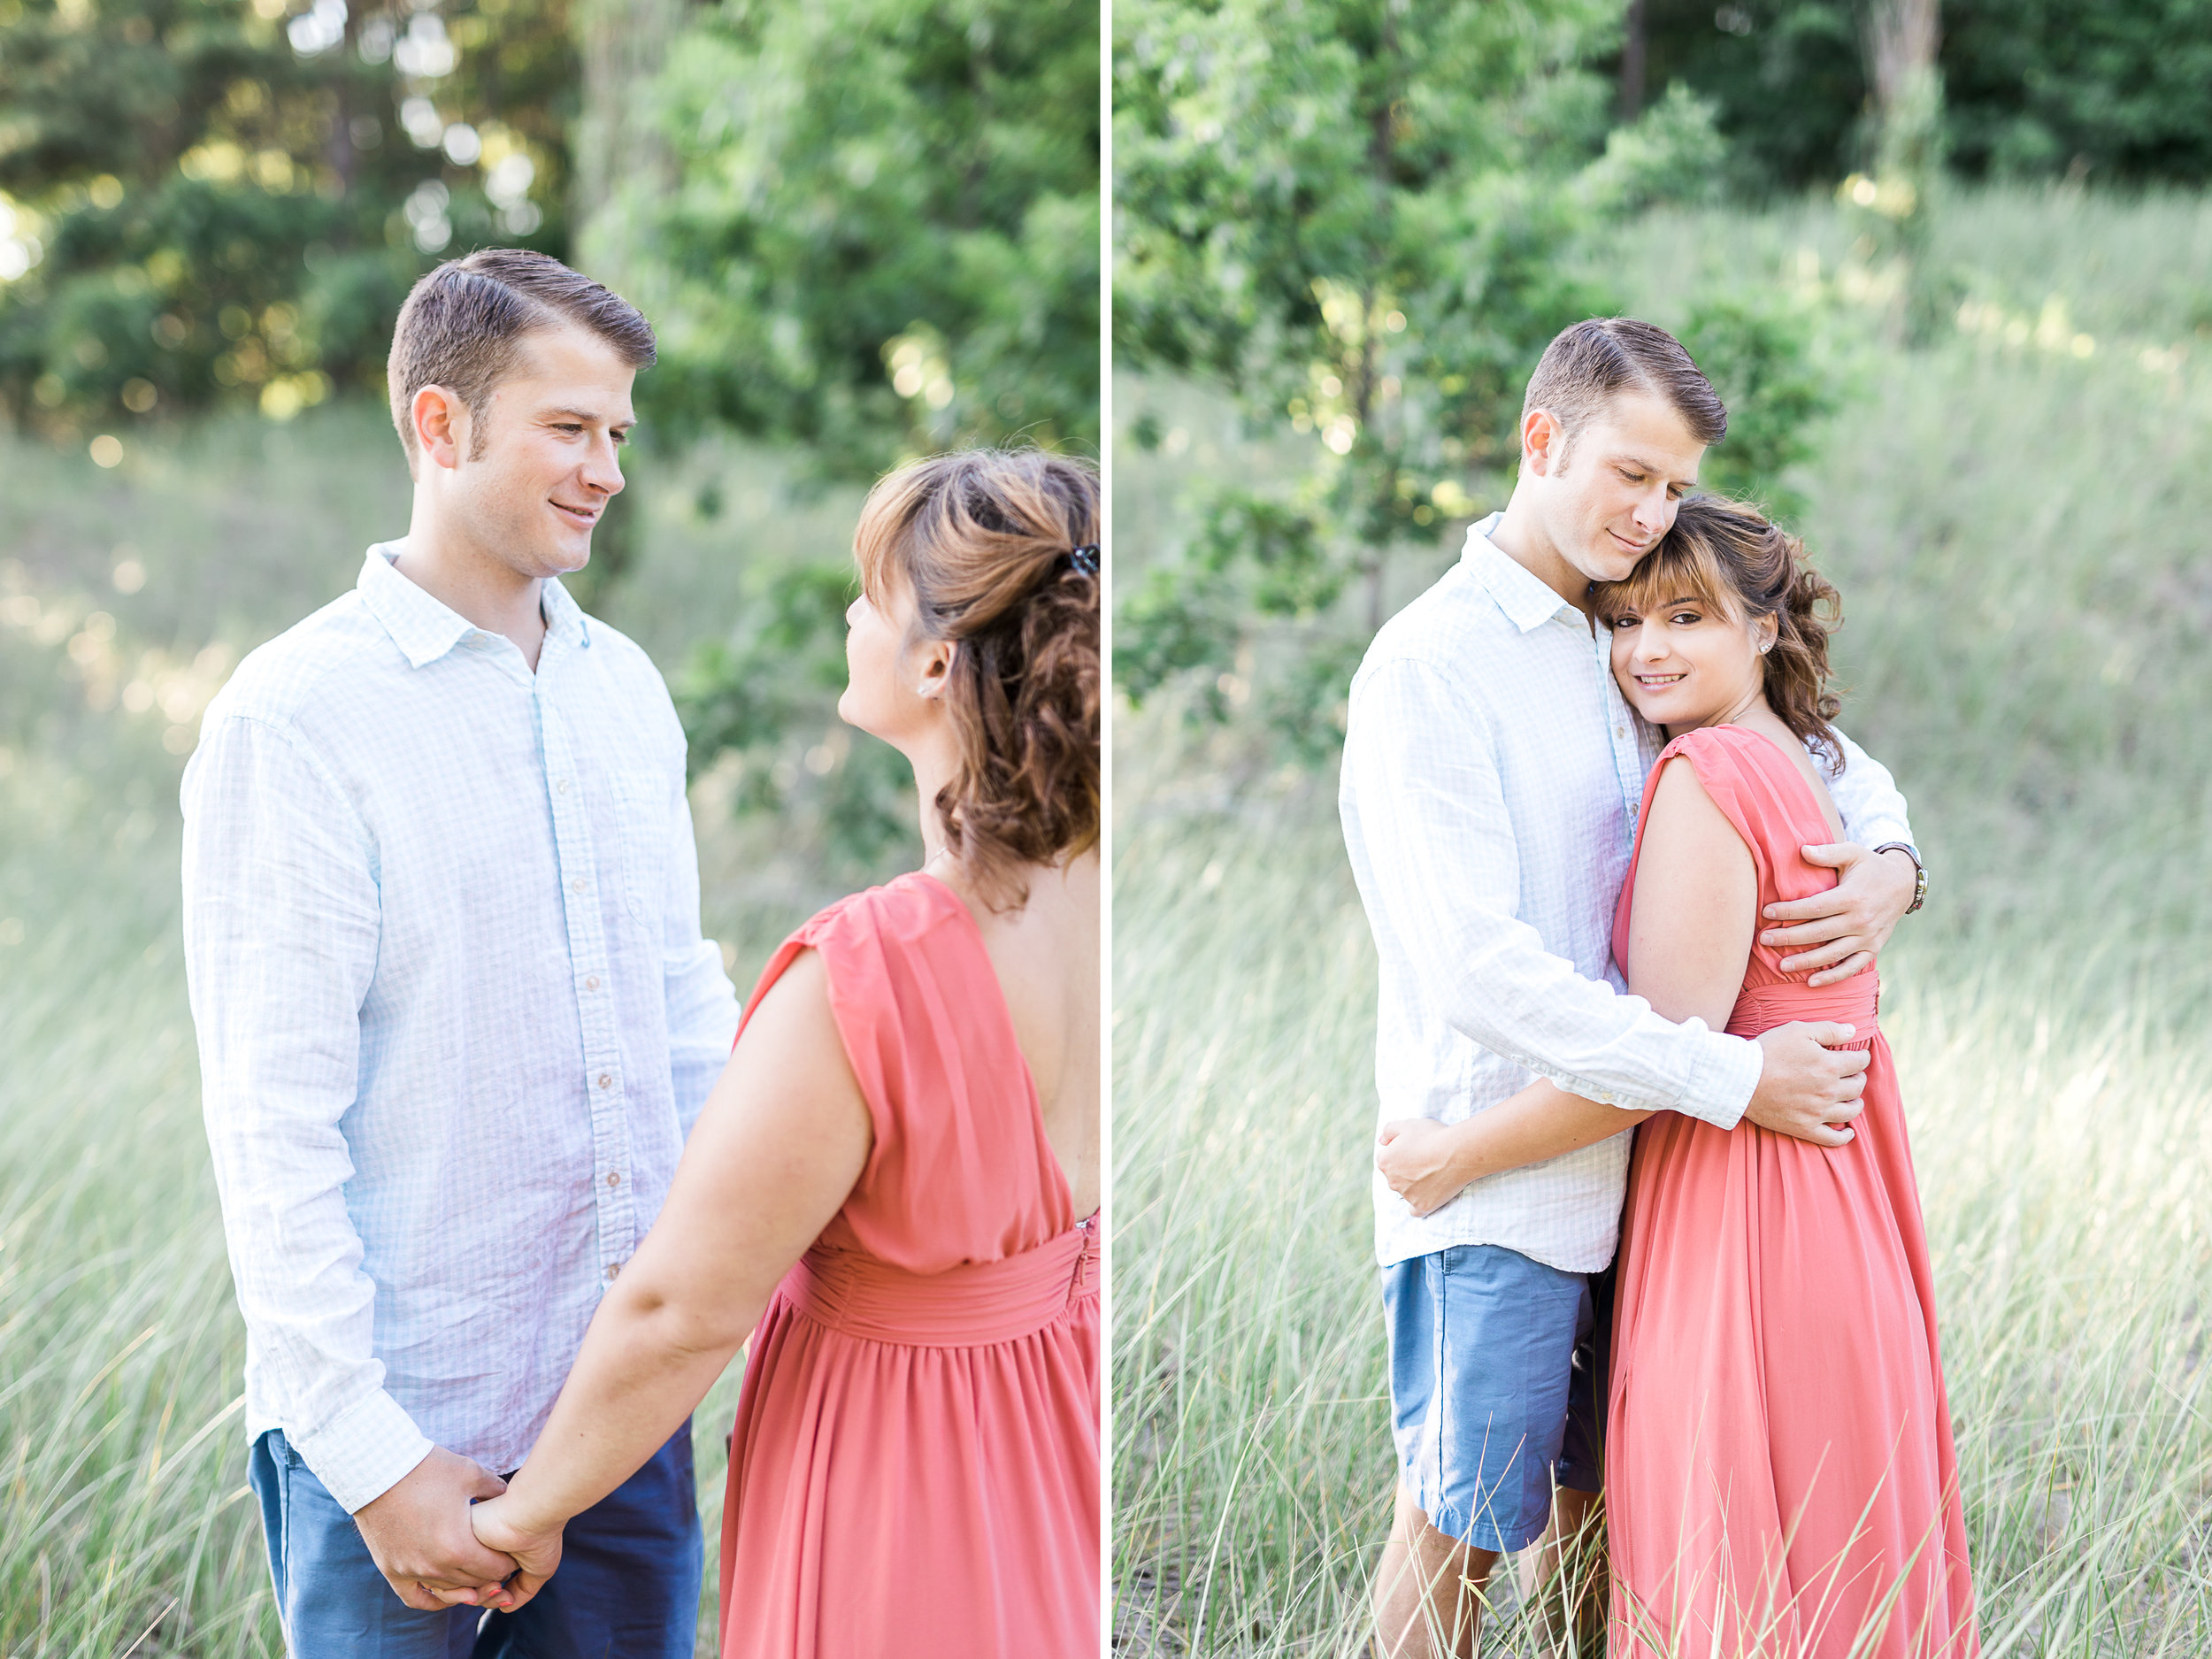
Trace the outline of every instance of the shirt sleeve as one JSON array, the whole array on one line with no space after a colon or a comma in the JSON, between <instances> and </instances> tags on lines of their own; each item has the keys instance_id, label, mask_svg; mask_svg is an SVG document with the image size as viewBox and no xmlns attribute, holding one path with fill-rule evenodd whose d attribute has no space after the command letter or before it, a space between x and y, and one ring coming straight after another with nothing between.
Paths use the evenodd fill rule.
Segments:
<instances>
[{"instance_id":1,"label":"shirt sleeve","mask_svg":"<svg viewBox=\"0 0 2212 1659\"><path fill-rule=\"evenodd\" d=\"M1837 732L1844 768L1830 783L1830 792L1850 841L1868 849L1893 842L1903 842L1917 848L1907 816L1907 803L1886 768L1870 757L1847 735Z\"/></svg>"},{"instance_id":2,"label":"shirt sleeve","mask_svg":"<svg viewBox=\"0 0 2212 1659\"><path fill-rule=\"evenodd\" d=\"M279 1385L286 1436L342 1507L352 1513L389 1489L434 1449L431 1442L384 1386L384 1366L372 1353L375 1285L363 1271L364 1246L349 1214L342 1188L354 1170L340 1121L357 1096L362 1003L375 969L380 910L367 831L318 763L274 726L234 714L210 724L184 777L183 929L189 995L201 1056L204 1111L233 1271L250 1341Z\"/></svg>"},{"instance_id":3,"label":"shirt sleeve","mask_svg":"<svg viewBox=\"0 0 2212 1659\"><path fill-rule=\"evenodd\" d=\"M1676 1110L1726 1129L1737 1124L1756 1085L1762 1060L1755 1044L1709 1030L1696 1018L1678 1025L1655 1014L1646 1001L1582 975L1517 916L1519 856L1492 743L1479 710L1435 668L1415 660L1382 663L1355 687L1345 751L1342 805L1356 875L1372 923L1401 941L1423 984L1437 987L1447 1022L1471 1040L1574 1094L1630 1110Z\"/></svg>"},{"instance_id":4,"label":"shirt sleeve","mask_svg":"<svg viewBox=\"0 0 2212 1659\"><path fill-rule=\"evenodd\" d=\"M673 1099L683 1135L687 1138L729 1057L738 1027L739 1006L735 989L725 970L719 944L703 936L697 850L690 805L680 762L675 781L676 799L670 815L672 843L668 863L670 890L664 913L663 966Z\"/></svg>"}]
</instances>

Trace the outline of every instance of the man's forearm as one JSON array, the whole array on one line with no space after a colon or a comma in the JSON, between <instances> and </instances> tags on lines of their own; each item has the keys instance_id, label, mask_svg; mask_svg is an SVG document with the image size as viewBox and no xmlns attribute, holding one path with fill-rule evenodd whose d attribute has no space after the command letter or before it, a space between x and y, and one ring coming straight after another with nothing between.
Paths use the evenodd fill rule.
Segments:
<instances>
[{"instance_id":1,"label":"man's forearm","mask_svg":"<svg viewBox=\"0 0 2212 1659\"><path fill-rule=\"evenodd\" d=\"M1627 1110L1586 1099L1540 1078L1509 1098L1450 1127L1455 1169L1468 1183L1495 1173L1549 1160L1624 1132L1655 1114L1641 1110Z\"/></svg>"}]
</instances>

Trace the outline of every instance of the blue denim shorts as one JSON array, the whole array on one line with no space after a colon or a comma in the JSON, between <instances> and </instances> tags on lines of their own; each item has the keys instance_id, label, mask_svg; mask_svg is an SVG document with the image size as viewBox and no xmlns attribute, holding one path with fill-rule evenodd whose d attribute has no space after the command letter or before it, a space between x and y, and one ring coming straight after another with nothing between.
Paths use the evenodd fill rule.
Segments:
<instances>
[{"instance_id":1,"label":"blue denim shorts","mask_svg":"<svg viewBox=\"0 0 2212 1659\"><path fill-rule=\"evenodd\" d=\"M1388 1340L1394 1434L1405 1484L1437 1530L1488 1552L1521 1550L1540 1535L1551 1511L1554 1483L1586 1491L1599 1490L1601 1472L1593 1424L1604 1390L1590 1275L1559 1271L1499 1245L1455 1246L1382 1268L1381 1285ZM1570 1415L1578 1429L1570 1446Z\"/></svg>"}]
</instances>

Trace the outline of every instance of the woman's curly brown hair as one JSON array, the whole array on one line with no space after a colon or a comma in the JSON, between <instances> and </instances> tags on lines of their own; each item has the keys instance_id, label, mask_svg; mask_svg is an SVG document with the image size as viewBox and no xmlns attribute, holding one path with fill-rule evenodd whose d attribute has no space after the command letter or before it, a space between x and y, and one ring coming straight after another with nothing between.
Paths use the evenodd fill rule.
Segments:
<instances>
[{"instance_id":1,"label":"woman's curly brown hair","mask_svg":"<svg viewBox=\"0 0 2212 1659\"><path fill-rule=\"evenodd\" d=\"M1609 626L1617 616L1650 610L1686 596L1696 596L1726 613L1750 620L1772 616L1778 626L1776 640L1763 658L1764 692L1769 706L1800 739L1821 750L1832 771L1841 764L1841 749L1832 723L1840 710L1840 699L1829 687L1828 638L1841 623L1839 594L1806 561L1801 539L1785 533L1752 505L1709 495L1684 501L1670 532L1624 581L1592 584L1587 606L1594 626Z\"/></svg>"},{"instance_id":2,"label":"woman's curly brown hair","mask_svg":"<svg viewBox=\"0 0 2212 1659\"><path fill-rule=\"evenodd\" d=\"M1064 862L1096 846L1100 828L1101 594L1099 480L1083 460L1033 450L975 449L935 457L901 468L879 481L864 505L854 541L864 588L874 598L890 578L911 588L920 635L957 646L945 699L960 745L960 765L934 801L950 848L994 909L1018 908L1027 898L1021 866Z\"/></svg>"}]
</instances>

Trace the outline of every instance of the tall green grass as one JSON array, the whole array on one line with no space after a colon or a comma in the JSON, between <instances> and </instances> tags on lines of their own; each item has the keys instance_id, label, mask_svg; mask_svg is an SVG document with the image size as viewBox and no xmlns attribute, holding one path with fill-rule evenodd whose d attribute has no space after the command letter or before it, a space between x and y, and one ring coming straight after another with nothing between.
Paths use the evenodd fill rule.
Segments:
<instances>
[{"instance_id":1,"label":"tall green grass","mask_svg":"<svg viewBox=\"0 0 2212 1659\"><path fill-rule=\"evenodd\" d=\"M380 410L340 406L281 428L243 420L132 438L122 467L104 473L83 457L0 438L10 495L0 534L0 1655L13 1659L281 1655L258 1519L246 1487L241 1393L243 1350L199 1114L197 1060L183 985L178 911L178 781L204 703L245 650L350 587L366 544L405 532L406 478ZM672 669L695 638L726 627L749 564L844 546L856 500L795 495L772 458L713 449L652 464L637 566L612 597L609 615ZM821 873L762 826L733 824L709 775L696 793L707 919L743 990L784 932L833 894ZM735 1369L695 1419L703 1515L714 1536ZM727 505L712 522L693 511L699 487L712 482ZM710 1572L700 1652L715 1650Z\"/></svg>"},{"instance_id":2,"label":"tall green grass","mask_svg":"<svg viewBox=\"0 0 2212 1659\"><path fill-rule=\"evenodd\" d=\"M1938 242L1966 297L1993 310L1921 353L1893 349L1848 270L1847 239L1824 205L1655 217L1599 255L1632 310L1665 324L1716 287L1806 309L1847 400L1801 478L1808 544L1845 594L1846 726L1898 773L1933 875L1929 910L1907 921L1886 962L1883 1025L1897 1052L1930 1233L1987 1655L2195 1655L2212 1651L2212 1418L2207 1374L2212 1258L2201 1194L2212 1166L2204 826L2212 800L2212 556L2205 549L2212 386L2200 334L2212 211L2194 197L2121 202L2059 193L1955 197ZM1224 744L1161 707L1121 715L1115 765L1115 1614L1122 1654L1348 1655L1363 1651L1367 1589L1394 1481L1366 1186L1373 1118L1373 953L1333 822L1333 779L1283 777L1240 792L1225 783ZM1202 470L1279 468L1281 452L1242 444L1219 405L1186 388L1136 383L1120 399L1167 409L1187 434L1179 455L1123 458L1118 522L1152 539L1124 555L1158 556L1180 531L1178 488ZM1500 1651L1547 1652L1532 1621L1504 1620L1484 1639ZM1456 543L1407 553L1409 591L1455 556ZM2055 300L2069 331L2033 333Z\"/></svg>"}]
</instances>

